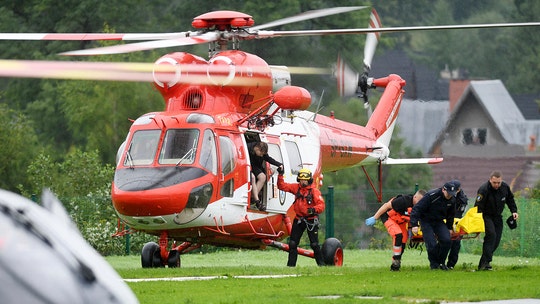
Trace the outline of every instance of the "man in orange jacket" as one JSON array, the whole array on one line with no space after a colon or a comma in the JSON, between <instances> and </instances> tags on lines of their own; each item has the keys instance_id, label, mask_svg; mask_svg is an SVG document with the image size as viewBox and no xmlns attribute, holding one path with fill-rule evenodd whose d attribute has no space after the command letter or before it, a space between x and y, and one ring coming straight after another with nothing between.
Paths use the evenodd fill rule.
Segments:
<instances>
[{"instance_id":1,"label":"man in orange jacket","mask_svg":"<svg viewBox=\"0 0 540 304\"><path fill-rule=\"evenodd\" d=\"M292 267L296 267L298 252L297 247L303 233L307 228L307 232L317 265L324 266L324 262L318 238L319 222L318 215L324 211L325 205L321 192L313 183L313 177L310 169L302 169L298 172L297 183L285 183L283 176L283 171L282 167L278 167L278 188L283 191L289 192L295 194L294 209L296 214L292 226L291 234L289 240L289 253L287 266Z\"/></svg>"},{"instance_id":2,"label":"man in orange jacket","mask_svg":"<svg viewBox=\"0 0 540 304\"><path fill-rule=\"evenodd\" d=\"M401 257L408 239L408 224L410 220L410 215L412 208L423 196L427 192L424 190L419 190L413 195L399 195L391 199L380 207L376 213L365 221L366 225L371 226L375 224L376 220L380 218L389 233L393 239L393 254L392 258L391 271L399 271L401 264Z\"/></svg>"}]
</instances>

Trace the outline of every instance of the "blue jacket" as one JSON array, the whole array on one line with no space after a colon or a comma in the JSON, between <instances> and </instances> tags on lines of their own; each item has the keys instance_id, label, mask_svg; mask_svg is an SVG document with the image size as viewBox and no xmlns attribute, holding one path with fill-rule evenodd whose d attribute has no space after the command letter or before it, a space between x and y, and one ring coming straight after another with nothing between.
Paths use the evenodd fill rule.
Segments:
<instances>
[{"instance_id":1,"label":"blue jacket","mask_svg":"<svg viewBox=\"0 0 540 304\"><path fill-rule=\"evenodd\" d=\"M410 223L411 227L418 227L420 221L424 221L432 223L441 222L446 219L446 225L449 229L453 229L453 224L456 208L455 198L453 197L447 200L444 195L441 187L433 190L428 191L416 205L412 208L411 219Z\"/></svg>"}]
</instances>

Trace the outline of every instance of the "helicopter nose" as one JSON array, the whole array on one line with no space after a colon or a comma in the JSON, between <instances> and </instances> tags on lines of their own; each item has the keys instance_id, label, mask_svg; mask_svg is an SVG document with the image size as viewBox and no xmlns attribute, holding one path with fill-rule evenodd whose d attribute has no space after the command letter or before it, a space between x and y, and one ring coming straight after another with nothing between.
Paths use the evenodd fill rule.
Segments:
<instances>
[{"instance_id":1,"label":"helicopter nose","mask_svg":"<svg viewBox=\"0 0 540 304\"><path fill-rule=\"evenodd\" d=\"M192 186L186 184L166 189L159 189L133 192L121 191L113 185L113 204L120 217L134 228L139 229L154 227L157 225L180 225L188 223L201 215L206 209L209 204L214 193L214 188L212 183L208 182L201 185L190 187Z\"/></svg>"},{"instance_id":2,"label":"helicopter nose","mask_svg":"<svg viewBox=\"0 0 540 304\"><path fill-rule=\"evenodd\" d=\"M174 190L167 188L138 191L123 191L117 188L113 184L113 193L112 197L114 207L119 214L126 216L159 216L179 213L185 208L188 201L189 194L189 190L185 190L180 187Z\"/></svg>"}]
</instances>

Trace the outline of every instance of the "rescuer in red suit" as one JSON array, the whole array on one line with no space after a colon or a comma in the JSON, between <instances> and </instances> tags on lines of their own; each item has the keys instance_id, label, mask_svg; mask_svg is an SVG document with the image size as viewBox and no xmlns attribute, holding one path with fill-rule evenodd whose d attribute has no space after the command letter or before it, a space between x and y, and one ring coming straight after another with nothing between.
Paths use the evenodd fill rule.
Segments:
<instances>
[{"instance_id":1,"label":"rescuer in red suit","mask_svg":"<svg viewBox=\"0 0 540 304\"><path fill-rule=\"evenodd\" d=\"M390 269L393 271L399 271L401 264L401 258L408 239L408 224L410 220L410 216L413 206L423 197L426 192L425 190L419 190L413 195L399 195L391 199L380 207L376 213L365 221L366 225L373 226L377 219L381 219L387 230L389 235L391 235L393 240L393 250L392 263Z\"/></svg>"},{"instance_id":2,"label":"rescuer in red suit","mask_svg":"<svg viewBox=\"0 0 540 304\"><path fill-rule=\"evenodd\" d=\"M325 203L320 190L313 185L313 177L310 169L301 169L298 173L297 179L298 183L285 183L283 176L284 169L278 167L278 189L295 194L294 209L296 214L292 226L291 234L289 240L289 253L287 266L295 268L298 254L297 247L303 233L307 228L307 232L317 265L324 266L324 262L318 238L319 222L319 214L323 212L325 208Z\"/></svg>"}]
</instances>

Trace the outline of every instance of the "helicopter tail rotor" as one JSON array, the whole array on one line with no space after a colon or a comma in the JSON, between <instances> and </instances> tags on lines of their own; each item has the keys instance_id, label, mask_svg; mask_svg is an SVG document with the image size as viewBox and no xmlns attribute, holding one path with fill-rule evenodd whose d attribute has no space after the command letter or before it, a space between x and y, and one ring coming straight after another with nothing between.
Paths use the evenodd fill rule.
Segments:
<instances>
[{"instance_id":1,"label":"helicopter tail rotor","mask_svg":"<svg viewBox=\"0 0 540 304\"><path fill-rule=\"evenodd\" d=\"M364 72L369 72L371 68L371 64L378 42L380 36L380 32L372 32L367 34L366 41L364 49ZM381 23L378 15L375 9L372 9L370 16L369 29L377 29L381 28Z\"/></svg>"}]
</instances>

